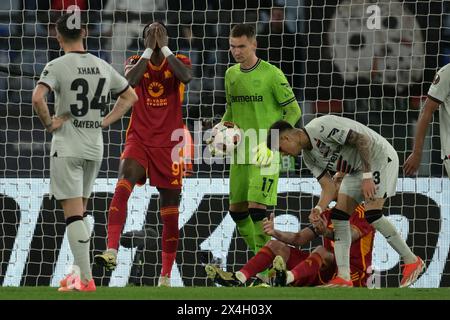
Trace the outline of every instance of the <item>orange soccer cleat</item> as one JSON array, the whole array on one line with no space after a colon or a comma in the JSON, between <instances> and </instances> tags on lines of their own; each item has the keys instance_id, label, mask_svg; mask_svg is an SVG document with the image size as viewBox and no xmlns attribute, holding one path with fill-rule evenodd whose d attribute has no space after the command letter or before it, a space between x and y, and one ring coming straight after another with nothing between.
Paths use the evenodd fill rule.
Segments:
<instances>
[{"instance_id":1,"label":"orange soccer cleat","mask_svg":"<svg viewBox=\"0 0 450 320\"><path fill-rule=\"evenodd\" d=\"M59 282L60 286L60 288L77 289L77 290L81 287L81 283L80 276L73 272L66 276ZM58 290L61 291L66 291L64 290Z\"/></svg>"},{"instance_id":2,"label":"orange soccer cleat","mask_svg":"<svg viewBox=\"0 0 450 320\"><path fill-rule=\"evenodd\" d=\"M403 276L401 281L400 284L400 288L408 287L416 281L425 268L425 264L423 260L418 256L417 257L417 261L413 263L409 264L404 264L403 267L403 273L402 271Z\"/></svg>"},{"instance_id":3,"label":"orange soccer cleat","mask_svg":"<svg viewBox=\"0 0 450 320\"><path fill-rule=\"evenodd\" d=\"M330 288L341 287L345 287L350 288L348 287L353 287L353 282L350 280L346 280L340 277L335 277L326 284L320 287Z\"/></svg>"},{"instance_id":4,"label":"orange soccer cleat","mask_svg":"<svg viewBox=\"0 0 450 320\"><path fill-rule=\"evenodd\" d=\"M84 283L80 281L79 281L77 286L71 285L70 284L67 286L61 287L57 290L60 292L71 292L75 291L82 292L92 292L96 291L96 287L95 283L93 279L91 279L88 283ZM64 279L61 281L62 282Z\"/></svg>"}]
</instances>

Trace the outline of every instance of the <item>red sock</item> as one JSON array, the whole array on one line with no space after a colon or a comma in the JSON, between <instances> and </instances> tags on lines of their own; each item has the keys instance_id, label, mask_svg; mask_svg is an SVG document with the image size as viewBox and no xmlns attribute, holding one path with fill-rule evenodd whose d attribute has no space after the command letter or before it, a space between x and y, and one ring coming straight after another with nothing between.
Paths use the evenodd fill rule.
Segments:
<instances>
[{"instance_id":1,"label":"red sock","mask_svg":"<svg viewBox=\"0 0 450 320\"><path fill-rule=\"evenodd\" d=\"M268 267L271 265L275 256L269 247L265 246L259 250L257 254L248 261L240 271L245 275L247 279L248 279L260 272L264 271Z\"/></svg>"},{"instance_id":2,"label":"red sock","mask_svg":"<svg viewBox=\"0 0 450 320\"><path fill-rule=\"evenodd\" d=\"M179 236L178 221L179 212L177 206L170 206L161 208L161 216L163 223L162 246L162 265L161 276L166 276L170 277L173 264L175 260L177 251L178 241Z\"/></svg>"},{"instance_id":3,"label":"red sock","mask_svg":"<svg viewBox=\"0 0 450 320\"><path fill-rule=\"evenodd\" d=\"M316 276L319 271L322 264L322 260L321 256L317 253L312 253L309 257L300 263L295 267L291 271L294 277L294 281L297 286L304 285L309 285L313 284Z\"/></svg>"},{"instance_id":4,"label":"red sock","mask_svg":"<svg viewBox=\"0 0 450 320\"><path fill-rule=\"evenodd\" d=\"M112 248L117 250L119 246L119 240L126 220L127 214L127 203L133 188L132 183L124 179L122 179L117 182L114 194L112 201L110 205L108 216L108 243L107 248Z\"/></svg>"}]
</instances>

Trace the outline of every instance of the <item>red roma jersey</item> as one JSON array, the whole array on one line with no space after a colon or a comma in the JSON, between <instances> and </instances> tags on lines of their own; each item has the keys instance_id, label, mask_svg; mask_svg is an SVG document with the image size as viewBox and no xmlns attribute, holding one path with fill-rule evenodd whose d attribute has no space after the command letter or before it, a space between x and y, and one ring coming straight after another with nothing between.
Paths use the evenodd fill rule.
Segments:
<instances>
[{"instance_id":1,"label":"red roma jersey","mask_svg":"<svg viewBox=\"0 0 450 320\"><path fill-rule=\"evenodd\" d=\"M359 205L355 210L349 220L351 227L359 230L361 234L360 238L352 243L350 249L350 262L352 274L358 271L366 272L367 267L371 266L372 262L372 253L375 230L365 219L365 211L363 206ZM323 237L323 244L325 248L334 253L334 242L327 238ZM327 220L329 228L334 229L330 218L331 210L327 210L324 214Z\"/></svg>"},{"instance_id":2,"label":"red roma jersey","mask_svg":"<svg viewBox=\"0 0 450 320\"><path fill-rule=\"evenodd\" d=\"M127 130L126 141L136 140L146 146L153 147L173 147L180 141L183 134L182 104L185 86L180 80L176 78L168 62L165 58L160 66L154 66L149 61L146 71L139 83L134 89L139 98L133 107L130 122ZM138 54L127 59L126 65L131 65L136 64L140 57ZM183 55L178 54L175 56L186 65L191 66L190 59ZM181 130L176 141L171 140L172 133L177 129Z\"/></svg>"}]
</instances>

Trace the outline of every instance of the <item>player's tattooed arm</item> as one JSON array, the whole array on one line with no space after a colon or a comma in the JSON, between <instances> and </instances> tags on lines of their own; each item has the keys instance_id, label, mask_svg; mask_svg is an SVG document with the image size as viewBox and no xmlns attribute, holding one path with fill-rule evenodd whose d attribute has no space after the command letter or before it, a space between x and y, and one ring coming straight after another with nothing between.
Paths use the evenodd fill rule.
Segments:
<instances>
[{"instance_id":1,"label":"player's tattooed arm","mask_svg":"<svg viewBox=\"0 0 450 320\"><path fill-rule=\"evenodd\" d=\"M362 163L363 169L362 167L363 172L371 172L370 157L371 159L370 145L370 141L368 136L363 134L361 134L352 130L351 129L348 135L346 143L355 147L358 151L360 155Z\"/></svg>"}]
</instances>

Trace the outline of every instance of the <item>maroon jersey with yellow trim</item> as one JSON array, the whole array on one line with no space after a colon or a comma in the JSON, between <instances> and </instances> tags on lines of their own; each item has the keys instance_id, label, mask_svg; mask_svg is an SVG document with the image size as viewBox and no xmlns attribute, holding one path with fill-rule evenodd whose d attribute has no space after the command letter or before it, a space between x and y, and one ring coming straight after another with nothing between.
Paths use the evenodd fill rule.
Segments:
<instances>
[{"instance_id":1,"label":"maroon jersey with yellow trim","mask_svg":"<svg viewBox=\"0 0 450 320\"><path fill-rule=\"evenodd\" d=\"M134 89L139 98L132 108L132 113L126 137L126 141L136 140L146 146L153 147L173 147L182 139L179 137L183 135L182 104L184 93L184 85L180 80L176 78L172 69L165 58L160 66L154 66L149 61L146 71L139 83ZM135 55L127 59L126 65L135 65L141 56ZM175 56L186 65L190 66L191 62L186 56L178 54ZM174 141L171 140L172 133L177 129L181 130L181 135L176 136L181 139Z\"/></svg>"},{"instance_id":2,"label":"maroon jersey with yellow trim","mask_svg":"<svg viewBox=\"0 0 450 320\"><path fill-rule=\"evenodd\" d=\"M367 273L367 267L371 266L372 262L372 256L373 244L375 233L375 229L365 220L365 208L360 204L355 210L349 220L351 228L356 228L360 231L361 237L357 240L352 242L350 249L350 262L352 277L352 281L355 274L362 272ZM323 242L324 247L334 253L334 241L324 237ZM334 229L330 217L331 215L331 210L328 210L323 213L327 220L328 228Z\"/></svg>"}]
</instances>

